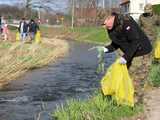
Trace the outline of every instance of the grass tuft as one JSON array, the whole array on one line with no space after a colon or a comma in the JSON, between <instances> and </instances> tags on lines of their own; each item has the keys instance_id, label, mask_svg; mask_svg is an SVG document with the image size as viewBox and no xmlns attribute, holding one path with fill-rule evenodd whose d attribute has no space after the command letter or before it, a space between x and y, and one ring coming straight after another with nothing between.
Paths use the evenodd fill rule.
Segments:
<instances>
[{"instance_id":1,"label":"grass tuft","mask_svg":"<svg viewBox=\"0 0 160 120\"><path fill-rule=\"evenodd\" d=\"M126 106L120 106L116 105L116 102L112 100L108 97L104 97L101 93L97 93L97 94L84 101L76 100L73 99L67 102L66 105L62 105L58 107L56 111L52 114L54 119L61 120L118 120L121 118L132 117L130 116L136 115L141 112L143 111L143 109L142 105L135 105L135 107L133 108Z\"/></svg>"},{"instance_id":2,"label":"grass tuft","mask_svg":"<svg viewBox=\"0 0 160 120\"><path fill-rule=\"evenodd\" d=\"M66 53L68 49L68 44L64 41L56 39L46 39L44 40L46 41L41 44L34 44L36 43L30 44L26 44L19 42L20 43L2 42L0 44L0 85L7 82L7 81L12 80L19 76L23 73L31 69L33 69L41 67L45 65L46 65L52 61L56 61L54 60L59 57L64 55L65 51Z\"/></svg>"},{"instance_id":3,"label":"grass tuft","mask_svg":"<svg viewBox=\"0 0 160 120\"><path fill-rule=\"evenodd\" d=\"M109 38L107 33L105 29L100 27L77 27L73 29L70 29L70 32L78 35L75 37L76 40L88 42L97 43L104 44L109 41Z\"/></svg>"},{"instance_id":4,"label":"grass tuft","mask_svg":"<svg viewBox=\"0 0 160 120\"><path fill-rule=\"evenodd\" d=\"M149 79L152 83L154 87L159 87L160 85L160 64L156 63L157 64L152 64L151 69L149 73Z\"/></svg>"}]
</instances>

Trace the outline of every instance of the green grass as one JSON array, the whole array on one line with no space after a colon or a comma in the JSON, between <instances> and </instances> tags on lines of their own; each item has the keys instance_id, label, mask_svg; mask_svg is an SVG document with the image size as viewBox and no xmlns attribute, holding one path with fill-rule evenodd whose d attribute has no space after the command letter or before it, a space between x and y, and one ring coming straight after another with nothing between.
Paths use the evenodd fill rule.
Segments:
<instances>
[{"instance_id":1,"label":"green grass","mask_svg":"<svg viewBox=\"0 0 160 120\"><path fill-rule=\"evenodd\" d=\"M152 66L151 64L151 69L149 73L149 79L151 83L152 83L154 87L160 87L160 60L156 59L154 59ZM160 36L160 28L158 27L156 28L157 32L157 42L159 40Z\"/></svg>"},{"instance_id":2,"label":"green grass","mask_svg":"<svg viewBox=\"0 0 160 120\"><path fill-rule=\"evenodd\" d=\"M153 10L156 14L160 15L160 4L156 5L153 5Z\"/></svg>"},{"instance_id":3,"label":"green grass","mask_svg":"<svg viewBox=\"0 0 160 120\"><path fill-rule=\"evenodd\" d=\"M42 35L46 37L52 38L56 36L61 36L62 34L64 40L65 39L69 39L67 38L74 40L82 41L85 42L89 42L99 44L104 44L109 41L109 38L107 33L105 29L101 27L76 27L72 29L69 27L56 28L44 26L41 26Z\"/></svg>"},{"instance_id":4,"label":"green grass","mask_svg":"<svg viewBox=\"0 0 160 120\"><path fill-rule=\"evenodd\" d=\"M65 31L64 28L55 28L42 25L40 27L41 34L42 32L42 37L52 38L52 39L57 36L64 34Z\"/></svg>"},{"instance_id":5,"label":"green grass","mask_svg":"<svg viewBox=\"0 0 160 120\"><path fill-rule=\"evenodd\" d=\"M107 42L108 42L109 38L108 39L108 35L105 29L101 27L76 27L73 29L69 29L70 31L71 32L79 35L74 39L81 41L85 41L87 42L98 43L103 44Z\"/></svg>"},{"instance_id":6,"label":"green grass","mask_svg":"<svg viewBox=\"0 0 160 120\"><path fill-rule=\"evenodd\" d=\"M156 63L158 64L152 64L151 69L149 73L149 79L152 83L154 87L159 87L160 85L160 64Z\"/></svg>"},{"instance_id":7,"label":"green grass","mask_svg":"<svg viewBox=\"0 0 160 120\"><path fill-rule=\"evenodd\" d=\"M51 115L57 120L118 120L121 118L126 118L136 115L141 112L143 111L143 105L135 105L134 109L128 106L120 106L116 105L115 101L113 101L109 98L105 97L100 93L98 93L96 94L88 99L88 100L83 101L79 100L71 100L67 102L65 106L62 105L57 108L57 110Z\"/></svg>"},{"instance_id":8,"label":"green grass","mask_svg":"<svg viewBox=\"0 0 160 120\"><path fill-rule=\"evenodd\" d=\"M13 45L11 43L5 42L2 44L1 42L0 47L0 49L7 49L11 47Z\"/></svg>"}]
</instances>

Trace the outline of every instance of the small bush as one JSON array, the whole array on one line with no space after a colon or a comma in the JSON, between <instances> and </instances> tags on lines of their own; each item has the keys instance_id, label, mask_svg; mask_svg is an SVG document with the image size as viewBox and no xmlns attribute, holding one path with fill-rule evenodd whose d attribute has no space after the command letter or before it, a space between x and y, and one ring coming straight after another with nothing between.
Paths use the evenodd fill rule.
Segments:
<instances>
[{"instance_id":1,"label":"small bush","mask_svg":"<svg viewBox=\"0 0 160 120\"><path fill-rule=\"evenodd\" d=\"M158 5L153 5L153 10L155 13L160 15L160 4Z\"/></svg>"},{"instance_id":2,"label":"small bush","mask_svg":"<svg viewBox=\"0 0 160 120\"><path fill-rule=\"evenodd\" d=\"M160 65L158 64L153 64L151 68L151 70L149 74L149 78L152 83L154 87L159 87L160 85Z\"/></svg>"}]
</instances>

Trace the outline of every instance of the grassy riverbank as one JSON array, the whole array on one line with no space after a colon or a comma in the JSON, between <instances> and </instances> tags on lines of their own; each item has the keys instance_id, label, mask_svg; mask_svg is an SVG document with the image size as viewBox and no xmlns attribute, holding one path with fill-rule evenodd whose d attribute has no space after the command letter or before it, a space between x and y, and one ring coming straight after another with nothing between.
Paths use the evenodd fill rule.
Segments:
<instances>
[{"instance_id":1,"label":"grassy riverbank","mask_svg":"<svg viewBox=\"0 0 160 120\"><path fill-rule=\"evenodd\" d=\"M53 118L56 118L56 120L119 120L123 118L124 119L138 114L143 111L143 109L142 105L135 105L135 107L133 108L126 106L120 106L116 105L116 102L111 100L110 98L105 97L100 93L98 93L94 95L87 100L83 101L79 100L71 100L67 102L65 106L62 106L64 105L58 107L56 112L54 113L53 114Z\"/></svg>"},{"instance_id":2,"label":"grassy riverbank","mask_svg":"<svg viewBox=\"0 0 160 120\"><path fill-rule=\"evenodd\" d=\"M16 43L10 42L1 42L0 45L0 87L1 87L5 84L6 84L11 80L12 80L21 75L27 71L31 69L33 69L41 67L48 64L49 62L54 61L59 57L65 55L68 50L68 44L64 41L56 39L44 39L44 42L41 44L29 44L25 43L25 44L20 42Z\"/></svg>"},{"instance_id":3,"label":"grassy riverbank","mask_svg":"<svg viewBox=\"0 0 160 120\"><path fill-rule=\"evenodd\" d=\"M94 43L100 44L103 44L107 42L108 42L109 38L108 39L108 35L105 29L101 27L76 27L78 28L70 29L69 30L70 32L74 34L78 34L77 35L75 38L75 40Z\"/></svg>"},{"instance_id":4,"label":"grassy riverbank","mask_svg":"<svg viewBox=\"0 0 160 120\"><path fill-rule=\"evenodd\" d=\"M72 29L70 28L57 28L41 26L42 33L44 36L45 37L54 38L52 37L57 37L62 39L66 39L77 40L77 41L93 43L100 44L106 44L104 43L109 42L109 38L107 33L105 29L101 27L76 27ZM52 30L52 35L51 33Z\"/></svg>"},{"instance_id":5,"label":"grassy riverbank","mask_svg":"<svg viewBox=\"0 0 160 120\"><path fill-rule=\"evenodd\" d=\"M149 73L149 79L152 83L154 87L160 87L160 60L156 60L152 63L151 68L151 69ZM157 27L156 30L157 30L157 34L158 36L157 41L160 41L160 27Z\"/></svg>"},{"instance_id":6,"label":"grassy riverbank","mask_svg":"<svg viewBox=\"0 0 160 120\"><path fill-rule=\"evenodd\" d=\"M156 87L160 87L160 64L158 63L154 63L156 64L152 64L151 69L149 75L149 79L155 88Z\"/></svg>"}]
</instances>

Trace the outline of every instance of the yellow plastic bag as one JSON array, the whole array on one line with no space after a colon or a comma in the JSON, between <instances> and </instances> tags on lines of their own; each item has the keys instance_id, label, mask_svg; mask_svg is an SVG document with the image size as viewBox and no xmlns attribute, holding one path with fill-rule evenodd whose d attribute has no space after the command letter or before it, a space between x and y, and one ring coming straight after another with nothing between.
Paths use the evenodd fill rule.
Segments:
<instances>
[{"instance_id":1,"label":"yellow plastic bag","mask_svg":"<svg viewBox=\"0 0 160 120\"><path fill-rule=\"evenodd\" d=\"M129 75L128 70L126 65L123 65L119 64L119 58L115 63L110 66L107 72L103 78L102 77L101 84L102 90L104 95L110 95L114 97L115 97L115 98L117 102L117 104L122 104L130 106L132 106L133 108L134 104L134 90L133 83Z\"/></svg>"},{"instance_id":2,"label":"yellow plastic bag","mask_svg":"<svg viewBox=\"0 0 160 120\"><path fill-rule=\"evenodd\" d=\"M160 59L160 41L157 41L154 53L154 57L157 59Z\"/></svg>"},{"instance_id":3,"label":"yellow plastic bag","mask_svg":"<svg viewBox=\"0 0 160 120\"><path fill-rule=\"evenodd\" d=\"M37 31L35 38L35 42L37 43L41 43L41 35L40 31Z\"/></svg>"},{"instance_id":4,"label":"yellow plastic bag","mask_svg":"<svg viewBox=\"0 0 160 120\"><path fill-rule=\"evenodd\" d=\"M16 41L20 41L20 33L18 32L16 32Z\"/></svg>"}]
</instances>

